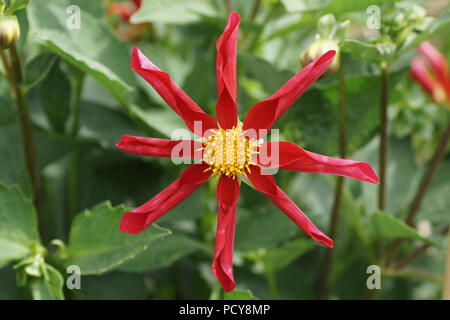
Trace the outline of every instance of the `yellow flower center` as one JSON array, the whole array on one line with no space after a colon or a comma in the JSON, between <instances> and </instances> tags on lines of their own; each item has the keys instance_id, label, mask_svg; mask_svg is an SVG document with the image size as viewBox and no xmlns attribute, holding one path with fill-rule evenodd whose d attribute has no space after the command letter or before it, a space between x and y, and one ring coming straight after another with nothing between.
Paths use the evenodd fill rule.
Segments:
<instances>
[{"instance_id":1,"label":"yellow flower center","mask_svg":"<svg viewBox=\"0 0 450 320\"><path fill-rule=\"evenodd\" d=\"M259 145L255 139L252 139L245 136L245 131L238 127L230 129L221 129L213 131L215 133L209 136L204 144L203 161L211 166L207 170L212 170L214 175L223 175L234 178L239 175L242 174L246 175L245 171L251 172L249 166L256 164L253 160L254 156L260 152L255 150Z\"/></svg>"}]
</instances>

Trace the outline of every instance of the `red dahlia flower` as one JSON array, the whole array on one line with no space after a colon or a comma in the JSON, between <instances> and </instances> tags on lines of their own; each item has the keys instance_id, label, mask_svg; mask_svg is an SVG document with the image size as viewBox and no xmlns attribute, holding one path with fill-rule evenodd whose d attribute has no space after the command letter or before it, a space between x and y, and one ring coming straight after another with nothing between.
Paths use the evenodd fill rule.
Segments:
<instances>
[{"instance_id":1,"label":"red dahlia flower","mask_svg":"<svg viewBox=\"0 0 450 320\"><path fill-rule=\"evenodd\" d=\"M120 225L121 231L136 234L141 232L189 196L213 175L220 176L217 188L218 214L216 240L212 271L226 292L233 290L235 286L232 269L233 249L237 202L240 191L240 183L245 176L255 188L264 194L301 229L315 240L329 247L333 247L333 241L320 231L276 184L275 179L264 172L261 167L276 167L293 171L325 173L345 176L378 184L378 178L369 164L342 159L337 159L309 152L290 142L279 142L261 143L259 139L266 134L260 134L252 138L246 137L246 130L269 130L277 119L281 117L309 86L325 71L335 55L335 51L329 51L308 65L265 101L257 103L249 112L243 123L238 122L236 98L236 42L240 18L237 13L231 13L224 32L217 41L217 77L218 99L216 106L217 121L212 117L204 112L173 82L168 74L160 70L154 65L135 47L131 58L131 68L142 76L159 94L172 109L182 118L189 129L194 132L195 127L194 122L201 124L202 141L175 141L151 138L124 136L117 145L123 151L142 155L162 157L171 157L174 148L181 143L186 143L195 150L203 149L200 155L190 155L195 159L200 159L200 163L193 164L183 171L179 178L151 200L138 208L124 214ZM259 151L271 154L275 150L279 150L279 163L264 163L257 155ZM190 156L183 152L182 157Z\"/></svg>"},{"instance_id":2,"label":"red dahlia flower","mask_svg":"<svg viewBox=\"0 0 450 320\"><path fill-rule=\"evenodd\" d=\"M430 73L427 67L422 59L418 58L413 59L411 63L411 75L423 88L430 96L434 102L441 104L443 103L450 107L450 76L448 69L446 58L429 42L427 41L420 44L418 48L419 51L428 62L434 74Z\"/></svg>"}]
</instances>

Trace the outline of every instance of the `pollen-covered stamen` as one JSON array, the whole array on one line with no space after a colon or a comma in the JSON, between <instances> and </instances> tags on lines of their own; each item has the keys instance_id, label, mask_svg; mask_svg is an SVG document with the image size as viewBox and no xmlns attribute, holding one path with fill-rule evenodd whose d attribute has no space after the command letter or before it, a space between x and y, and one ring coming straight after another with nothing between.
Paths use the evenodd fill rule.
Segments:
<instances>
[{"instance_id":1,"label":"pollen-covered stamen","mask_svg":"<svg viewBox=\"0 0 450 320\"><path fill-rule=\"evenodd\" d=\"M226 130L223 129L215 130L213 135L210 135L204 145L203 161L211 166L207 169L213 171L213 175L221 175L223 174L234 179L238 175L242 174L246 175L246 171L250 172L250 165L255 164L253 161L254 156L258 153L257 149L259 146L255 139L250 138L245 135L246 132L239 127Z\"/></svg>"}]
</instances>

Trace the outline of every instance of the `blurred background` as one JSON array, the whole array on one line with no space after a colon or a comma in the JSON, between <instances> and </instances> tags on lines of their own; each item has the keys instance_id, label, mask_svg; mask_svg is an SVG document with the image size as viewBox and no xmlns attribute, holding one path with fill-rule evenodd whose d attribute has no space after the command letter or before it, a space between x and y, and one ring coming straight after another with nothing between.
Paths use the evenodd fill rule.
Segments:
<instances>
[{"instance_id":1,"label":"blurred background","mask_svg":"<svg viewBox=\"0 0 450 320\"><path fill-rule=\"evenodd\" d=\"M437 299L441 298L447 236L440 233L450 222L450 159L447 154L427 193L410 233L398 252L397 262L424 246L419 255L398 268L382 269L381 290L368 290L367 283L369 265L380 265L397 237L403 234L396 229L401 224L414 197L425 169L448 122L448 109L433 102L409 76L411 59L418 55L416 48L421 39L429 39L446 57L450 57L450 43L447 31L450 24L449 1L396 1L304 0L146 0L141 1L35 0L26 8L16 12L21 28L21 37L17 44L24 68L26 93L33 129L41 188L40 226L43 246L50 252L44 260L66 275L61 263L65 245L49 245L54 238L68 244L72 221L77 214L108 201L120 214L147 201L176 179L184 167L173 164L171 160L136 156L122 152L114 146L123 135L169 138L174 129L184 128L184 124L147 83L130 70L131 47L136 44L152 62L167 73L206 112L213 115L217 96L215 77L216 41L224 29L229 12L236 11L242 16L238 38L238 108L241 121L256 102L266 99L301 69L300 56L317 39L319 18L332 13L337 24L349 20L348 33L338 41L347 102L347 158L368 162L378 174L380 79L380 62L389 60L389 72L387 201L384 214L395 219L393 223L377 215L377 185L346 179L327 289L323 288L325 248L310 239L263 195L246 186L242 186L237 211L234 263L234 273L238 291L260 299ZM223 297L221 289L210 270L214 247L217 212L216 181L211 180L156 223L172 231L171 235L150 244L148 248L105 272L83 276L80 290L63 290L66 299L206 299ZM275 125L280 131L280 139L293 142L312 152L339 158L339 86L337 74L332 72L312 85ZM32 187L26 168L16 107L3 68L0 78L0 182L7 186L17 185L26 198L32 198ZM326 175L280 171L276 177L278 184L319 228L328 234L336 177ZM30 291L16 285L16 262L0 259L0 299L30 298ZM380 9L380 28L369 29L367 23L374 13L366 11L373 4ZM80 7L80 28L76 30L77 8L68 9L71 4ZM375 50L365 50L364 44L374 46Z\"/></svg>"}]
</instances>

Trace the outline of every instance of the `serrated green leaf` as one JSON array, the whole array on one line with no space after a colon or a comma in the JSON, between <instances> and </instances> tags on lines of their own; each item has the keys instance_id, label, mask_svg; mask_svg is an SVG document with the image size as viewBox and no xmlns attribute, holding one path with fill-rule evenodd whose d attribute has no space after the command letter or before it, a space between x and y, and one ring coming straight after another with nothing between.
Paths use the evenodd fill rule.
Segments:
<instances>
[{"instance_id":1,"label":"serrated green leaf","mask_svg":"<svg viewBox=\"0 0 450 320\"><path fill-rule=\"evenodd\" d=\"M104 21L96 19L88 12L82 11L80 15L81 20L80 29L70 29L67 25L68 14L66 12L68 1L44 0L32 1L28 11L31 31L34 39L40 40L46 44L47 48L54 52L69 63L92 76L114 97L124 106L127 106L126 97L127 93L136 85L135 77L130 68L130 48L124 43L119 41L110 31Z\"/></svg>"},{"instance_id":2,"label":"serrated green leaf","mask_svg":"<svg viewBox=\"0 0 450 320\"><path fill-rule=\"evenodd\" d=\"M249 290L238 290L236 289L230 292L224 292L223 299L226 300L257 300L253 295L253 293Z\"/></svg>"},{"instance_id":3,"label":"serrated green leaf","mask_svg":"<svg viewBox=\"0 0 450 320\"><path fill-rule=\"evenodd\" d=\"M0 264L4 264L11 261L23 258L31 252L31 247L33 243L35 244L40 242L37 226L37 219L35 209L31 203L17 187L8 187L0 183Z\"/></svg>"},{"instance_id":4,"label":"serrated green leaf","mask_svg":"<svg viewBox=\"0 0 450 320\"><path fill-rule=\"evenodd\" d=\"M419 240L423 241L434 246L438 245L429 239L422 236L413 228L409 226L403 221L387 213L381 211L377 211L372 214L371 219L371 225L376 235L381 238L388 240L392 240L398 238L403 238Z\"/></svg>"},{"instance_id":5,"label":"serrated green leaf","mask_svg":"<svg viewBox=\"0 0 450 320\"><path fill-rule=\"evenodd\" d=\"M39 278L29 277L28 284L31 294L31 295L34 300L64 300L63 288L64 282L63 277L59 271L50 265L46 264L45 266L46 270L46 277L43 276Z\"/></svg>"},{"instance_id":6,"label":"serrated green leaf","mask_svg":"<svg viewBox=\"0 0 450 320\"><path fill-rule=\"evenodd\" d=\"M131 22L136 24L145 22L160 23L182 24L186 24L200 21L202 15L211 16L216 15L216 11L211 0L192 0L188 1L182 0L153 0L151 1L144 1L142 6L138 12L131 17Z\"/></svg>"},{"instance_id":7,"label":"serrated green leaf","mask_svg":"<svg viewBox=\"0 0 450 320\"><path fill-rule=\"evenodd\" d=\"M77 215L72 224L67 251L67 258L65 265L75 265L79 266L83 275L96 274L100 274L113 269L145 250L153 241L160 239L170 234L170 230L159 227L154 225L138 235L134 235L121 232L119 228L121 217L126 210L124 206L113 207L108 203L104 203Z\"/></svg>"}]
</instances>

